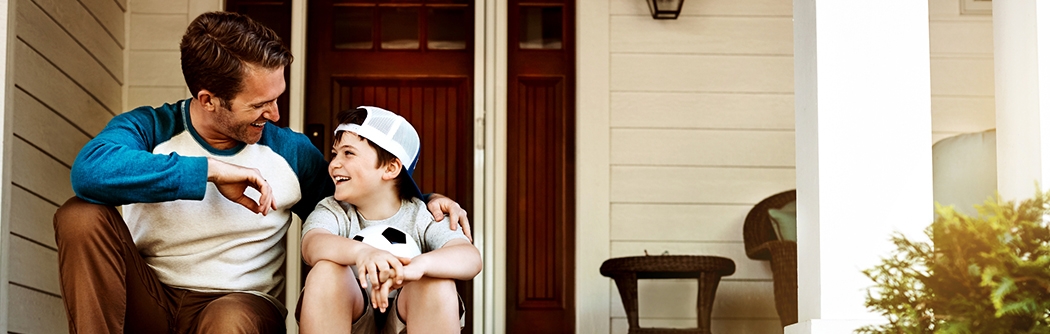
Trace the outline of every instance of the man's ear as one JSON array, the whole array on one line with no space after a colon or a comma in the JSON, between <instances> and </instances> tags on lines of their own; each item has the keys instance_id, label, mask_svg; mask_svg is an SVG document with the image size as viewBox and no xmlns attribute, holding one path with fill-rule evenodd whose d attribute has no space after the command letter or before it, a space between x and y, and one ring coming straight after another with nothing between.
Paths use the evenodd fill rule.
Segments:
<instances>
[{"instance_id":1,"label":"man's ear","mask_svg":"<svg viewBox=\"0 0 1050 334\"><path fill-rule=\"evenodd\" d=\"M403 167L400 160L395 158L390 161L386 163L384 167L383 180L391 180L396 179L399 175Z\"/></svg>"},{"instance_id":2,"label":"man's ear","mask_svg":"<svg viewBox=\"0 0 1050 334\"><path fill-rule=\"evenodd\" d=\"M205 89L200 89L202 90L198 91L196 97L205 111L211 112L217 110L219 107L220 100L213 94L209 91Z\"/></svg>"}]
</instances>

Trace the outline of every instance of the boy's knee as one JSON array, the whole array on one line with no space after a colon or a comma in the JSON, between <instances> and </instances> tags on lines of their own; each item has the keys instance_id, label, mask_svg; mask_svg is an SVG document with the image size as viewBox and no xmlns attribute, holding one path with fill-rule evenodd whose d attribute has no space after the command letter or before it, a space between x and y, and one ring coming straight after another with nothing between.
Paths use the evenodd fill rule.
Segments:
<instances>
[{"instance_id":1,"label":"boy's knee","mask_svg":"<svg viewBox=\"0 0 1050 334\"><path fill-rule=\"evenodd\" d=\"M336 284L344 280L350 270L348 266L344 266L330 261L321 260L314 264L307 275L305 287L308 289L312 286L319 288Z\"/></svg>"},{"instance_id":2,"label":"boy's knee","mask_svg":"<svg viewBox=\"0 0 1050 334\"><path fill-rule=\"evenodd\" d=\"M273 305L262 297L241 293L234 293L216 299L209 304L200 312L196 333L284 333L284 322L279 313Z\"/></svg>"}]
</instances>

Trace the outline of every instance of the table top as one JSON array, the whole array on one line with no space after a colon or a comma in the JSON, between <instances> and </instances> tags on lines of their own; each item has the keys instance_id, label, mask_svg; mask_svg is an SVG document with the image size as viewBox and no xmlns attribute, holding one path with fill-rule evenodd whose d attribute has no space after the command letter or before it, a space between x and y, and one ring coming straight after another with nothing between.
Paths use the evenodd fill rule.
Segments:
<instances>
[{"instance_id":1,"label":"table top","mask_svg":"<svg viewBox=\"0 0 1050 334\"><path fill-rule=\"evenodd\" d=\"M697 274L713 272L723 276L727 276L735 273L735 263L728 258L713 256L691 255L657 255L653 256L638 256L614 258L606 260L601 266L600 271L602 275L609 277L627 273L639 274L639 278L695 278Z\"/></svg>"}]
</instances>

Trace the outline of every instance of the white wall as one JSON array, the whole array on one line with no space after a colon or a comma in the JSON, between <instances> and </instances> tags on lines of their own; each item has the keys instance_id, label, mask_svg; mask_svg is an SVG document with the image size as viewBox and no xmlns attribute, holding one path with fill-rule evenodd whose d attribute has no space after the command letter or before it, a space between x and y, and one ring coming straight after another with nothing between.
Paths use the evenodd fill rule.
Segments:
<instances>
[{"instance_id":1,"label":"white wall","mask_svg":"<svg viewBox=\"0 0 1050 334\"><path fill-rule=\"evenodd\" d=\"M67 332L65 311L60 299L56 248L52 225L52 216L58 206L73 195L69 180L69 169L80 147L101 130L109 119L122 109L122 88L125 78L124 65L126 0L82 0L78 1L24 0L17 3L16 40L13 46L15 89L8 98L13 99L12 182L10 197L9 300L7 305L9 332Z\"/></svg>"},{"instance_id":2,"label":"white wall","mask_svg":"<svg viewBox=\"0 0 1050 334\"><path fill-rule=\"evenodd\" d=\"M172 102L191 97L181 72L179 43L189 23L200 14L209 11L222 10L222 0L129 0L131 4L128 68L128 87L125 111L144 105L157 106L167 102Z\"/></svg>"},{"instance_id":3,"label":"white wall","mask_svg":"<svg viewBox=\"0 0 1050 334\"><path fill-rule=\"evenodd\" d=\"M736 273L721 280L712 313L714 333L777 333L781 331L773 300L772 276L767 263L746 258L742 236L742 223L751 205L774 193L794 188L793 75L791 1L774 0L711 0L686 2L678 20L658 21L651 18L644 1L614 0L611 7L610 65L611 215L611 257L661 253L711 255L731 258L737 265ZM689 280L643 280L639 284L641 326L695 327L696 282ZM626 333L626 317L615 286L611 286L612 333Z\"/></svg>"},{"instance_id":4,"label":"white wall","mask_svg":"<svg viewBox=\"0 0 1050 334\"><path fill-rule=\"evenodd\" d=\"M932 113L933 141L961 133L974 132L995 128L995 112L993 58L992 19L990 14L960 14L960 0L929 0L931 65Z\"/></svg>"}]
</instances>

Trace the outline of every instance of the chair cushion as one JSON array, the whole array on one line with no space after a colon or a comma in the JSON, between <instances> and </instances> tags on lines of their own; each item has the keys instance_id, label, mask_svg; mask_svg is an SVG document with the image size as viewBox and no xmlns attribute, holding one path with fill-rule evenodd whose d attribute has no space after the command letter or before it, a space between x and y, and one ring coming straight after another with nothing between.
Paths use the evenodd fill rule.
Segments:
<instances>
[{"instance_id":1,"label":"chair cushion","mask_svg":"<svg viewBox=\"0 0 1050 334\"><path fill-rule=\"evenodd\" d=\"M791 201L779 209L777 208L769 209L768 212L770 217L770 221L779 240L797 241L796 207L796 201Z\"/></svg>"}]
</instances>

